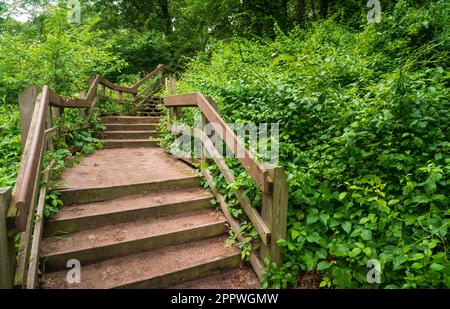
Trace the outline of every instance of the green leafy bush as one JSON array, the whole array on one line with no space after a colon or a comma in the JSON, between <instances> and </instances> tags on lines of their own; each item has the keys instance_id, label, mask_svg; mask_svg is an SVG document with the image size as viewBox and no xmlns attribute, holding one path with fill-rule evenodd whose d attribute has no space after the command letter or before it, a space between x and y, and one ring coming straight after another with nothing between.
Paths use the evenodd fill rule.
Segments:
<instances>
[{"instance_id":1,"label":"green leafy bush","mask_svg":"<svg viewBox=\"0 0 450 309\"><path fill-rule=\"evenodd\" d=\"M359 31L338 26L331 20L315 23L308 29L297 29L286 35L280 32L274 42L237 39L215 44L192 60L183 77L182 86L213 96L218 102L221 115L229 122L279 123L281 127L280 164L289 174L290 196L289 200L288 237L278 243L284 248L285 265L268 269L265 286L284 287L297 284L297 276L317 270L322 276L321 287L411 288L450 287L450 265L448 261L450 174L450 104L448 60L449 56L448 5L445 1L414 5L407 1L398 1L390 14L384 14L382 24L368 25ZM367 283L367 261L378 258L382 269L381 284Z\"/></svg>"},{"instance_id":2,"label":"green leafy bush","mask_svg":"<svg viewBox=\"0 0 450 309\"><path fill-rule=\"evenodd\" d=\"M20 163L21 147L19 114L15 107L10 106L0 105L0 188L12 186L15 183L16 173Z\"/></svg>"}]
</instances>

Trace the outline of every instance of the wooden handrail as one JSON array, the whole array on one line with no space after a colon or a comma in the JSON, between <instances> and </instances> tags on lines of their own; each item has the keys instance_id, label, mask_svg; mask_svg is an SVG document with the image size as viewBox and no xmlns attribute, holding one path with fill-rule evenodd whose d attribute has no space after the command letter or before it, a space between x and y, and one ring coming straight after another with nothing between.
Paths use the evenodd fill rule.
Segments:
<instances>
[{"instance_id":1,"label":"wooden handrail","mask_svg":"<svg viewBox=\"0 0 450 309\"><path fill-rule=\"evenodd\" d=\"M175 74L175 71L171 68L163 64L160 64L156 69L151 72L146 76L139 81L139 82L135 84L130 88L136 90L152 77L156 75L157 73L166 71Z\"/></svg>"},{"instance_id":2,"label":"wooden handrail","mask_svg":"<svg viewBox=\"0 0 450 309\"><path fill-rule=\"evenodd\" d=\"M100 97L99 90L100 85L115 91L120 103L123 103L123 92L135 96L139 93L139 88L150 78L149 74L134 86L128 87L118 85L99 75L92 78L89 83L89 89L84 98L67 98L60 95L45 85L41 93L37 94L37 86L29 87L19 99L20 103L22 126L26 131L22 131L22 137L25 142L16 182L10 199L8 194L6 221L0 228L0 235L1 263L8 262L3 258L5 254L11 257L11 268L15 265L14 279L8 274L0 275L0 285L10 286L11 282L14 287L24 287L28 277L28 287L34 288L37 269L37 259L42 228L42 218L47 189L45 185L39 188L41 177L41 167L45 150L53 151L53 138L59 133L53 122L52 109L61 116L65 108L80 108L89 109L83 124L76 126L70 130L76 130L88 127L96 105ZM3 226L9 240L14 238L17 232L21 232L21 238L20 249L17 256L17 260L12 258L15 254L13 246L9 246L6 253L2 252L6 246L3 240L2 228ZM153 75L163 71L174 73L174 70L160 64ZM6 210L3 192L0 190L0 213ZM49 175L49 169L44 175L44 181ZM30 107L34 103L34 108L32 117ZM38 206L36 215L38 219L35 224L36 203ZM32 258L30 264L30 250ZM4 277L8 282L3 282Z\"/></svg>"},{"instance_id":3,"label":"wooden handrail","mask_svg":"<svg viewBox=\"0 0 450 309\"><path fill-rule=\"evenodd\" d=\"M286 238L287 212L288 202L288 186L286 173L277 166L261 165L221 117L213 105L213 101L198 92L186 94L168 96L164 98L164 105L170 109L169 129L173 135L183 135L193 137L202 142L202 154L198 163L207 183L231 225L239 237L240 227L239 223L230 216L224 197L218 191L210 172L202 163L207 160L206 153L214 161L229 186L234 184L236 180L231 170L222 156L206 133L205 126L209 123L231 151L262 191L262 207L261 214L252 206L250 201L243 191L239 189L234 193L248 218L252 223L259 235L261 242L259 257L252 252L250 258L251 263L257 274L261 277L263 261L266 257L273 263L282 264L281 248L277 245L277 241ZM179 109L184 107L198 107L202 115L201 129L188 127L174 122L175 118L179 118L182 114ZM166 86L169 92L173 91L175 81L170 79L166 81Z\"/></svg>"},{"instance_id":4,"label":"wooden handrail","mask_svg":"<svg viewBox=\"0 0 450 309\"><path fill-rule=\"evenodd\" d=\"M230 127L224 121L206 98L205 96L200 93L192 93L188 94L184 94L167 97L163 100L166 107L198 107L206 118L211 124L233 153L243 155L237 157L243 166L263 192L270 192L272 184L272 180L268 176L268 172L254 157L246 148Z\"/></svg>"},{"instance_id":5,"label":"wooden handrail","mask_svg":"<svg viewBox=\"0 0 450 309\"><path fill-rule=\"evenodd\" d=\"M89 89L84 98L75 98L77 99L64 98L45 85L39 99L36 103L35 109L23 153L17 178L13 193L12 203L7 214L9 219L15 219L17 230L22 232L26 230L27 224L27 219L29 216L34 192L37 185L40 171L40 163L42 159L42 151L44 143L44 134L45 130L52 130L52 127L46 127L47 117L50 107L67 108L87 108L92 109L95 105L97 96L98 86L102 85L120 93L127 93L136 95L140 86L141 86L151 77L162 71L174 72L172 69L164 65L159 65L155 70L140 81L131 87L120 86L98 75L91 81ZM88 115L92 117L92 110ZM76 127L78 129L83 127Z\"/></svg>"},{"instance_id":6,"label":"wooden handrail","mask_svg":"<svg viewBox=\"0 0 450 309\"><path fill-rule=\"evenodd\" d=\"M41 152L43 141L49 98L51 94L48 86L44 86L43 89L40 100L36 106L22 158L14 192L13 197L15 200L15 206L18 211L16 219L16 225L19 231L25 231L27 220L29 214L31 201L33 197L34 192L33 188L36 186L38 170L38 166L41 159Z\"/></svg>"}]
</instances>

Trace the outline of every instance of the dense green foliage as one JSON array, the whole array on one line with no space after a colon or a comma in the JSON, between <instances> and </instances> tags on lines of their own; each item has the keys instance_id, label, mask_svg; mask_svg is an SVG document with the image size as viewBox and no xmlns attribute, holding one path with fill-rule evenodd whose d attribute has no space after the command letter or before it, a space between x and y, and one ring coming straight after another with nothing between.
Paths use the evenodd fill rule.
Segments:
<instances>
[{"instance_id":1,"label":"dense green foliage","mask_svg":"<svg viewBox=\"0 0 450 309\"><path fill-rule=\"evenodd\" d=\"M266 279L268 286L284 287L296 284L297 275L316 270L323 275L321 286L346 288L355 287L450 287L450 265L448 261L450 159L449 138L450 103L448 62L449 56L448 6L445 0L424 6L412 5L412 1L400 1L392 11L384 15L380 25L369 25L360 30L337 26L333 20L312 24L309 29L296 29L288 35L279 32L275 41L237 39L212 46L207 52L200 53L189 65L183 77L184 87L202 91L218 100L221 114L230 122L280 123L282 129L280 163L288 171L290 188L288 238L279 243L285 248L286 263L280 268L273 266ZM367 263L371 259L381 260L382 283L378 285L366 283Z\"/></svg>"},{"instance_id":2,"label":"dense green foliage","mask_svg":"<svg viewBox=\"0 0 450 309\"><path fill-rule=\"evenodd\" d=\"M89 79L93 74L115 70L123 65L123 61L109 52L107 42L101 38L101 32L91 30L98 21L98 17L90 19L84 25L75 27L68 22L65 11L54 7L47 15L41 17L34 23L20 24L11 20L6 20L0 31L0 116L1 133L0 187L13 185L19 165L21 152L20 148L21 144L19 118L17 99L19 93L31 84L35 83L41 86L46 84L62 95L76 96L78 92L86 91ZM79 115L78 111L67 109L63 118L59 120L58 127L61 133L61 137L56 144L58 150L55 155L60 166L66 161L84 154L90 154L100 142L92 136L97 129L95 125L88 130L80 130L72 131L73 127L82 123L84 118Z\"/></svg>"},{"instance_id":3,"label":"dense green foliage","mask_svg":"<svg viewBox=\"0 0 450 309\"><path fill-rule=\"evenodd\" d=\"M19 166L20 158L20 152L21 142L20 133L19 114L15 107L11 106L0 106L0 179L0 187L6 187L14 185L17 170Z\"/></svg>"}]
</instances>

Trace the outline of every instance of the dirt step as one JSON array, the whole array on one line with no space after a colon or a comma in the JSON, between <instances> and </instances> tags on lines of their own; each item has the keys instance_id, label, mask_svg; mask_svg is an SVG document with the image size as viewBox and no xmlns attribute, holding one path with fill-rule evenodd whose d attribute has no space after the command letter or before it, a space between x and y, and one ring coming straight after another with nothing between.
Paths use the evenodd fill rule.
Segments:
<instances>
[{"instance_id":1,"label":"dirt step","mask_svg":"<svg viewBox=\"0 0 450 309\"><path fill-rule=\"evenodd\" d=\"M212 194L207 192L200 188L186 188L177 190L169 190L144 194L126 196L108 201L69 206L64 206L58 214L53 218L45 222L44 233L44 237L65 234L115 224L128 222L140 219L138 218L150 217L154 218L205 209L212 208L211 201L213 198Z\"/></svg>"},{"instance_id":2,"label":"dirt step","mask_svg":"<svg viewBox=\"0 0 450 309\"><path fill-rule=\"evenodd\" d=\"M241 261L239 250L235 248L223 248L227 236L220 236L190 243L168 247L112 259L89 265L82 265L81 272L81 284L69 284L66 279L67 270L44 274L42 281L42 288L161 288L215 274L238 267Z\"/></svg>"},{"instance_id":3,"label":"dirt step","mask_svg":"<svg viewBox=\"0 0 450 309\"><path fill-rule=\"evenodd\" d=\"M159 181L159 180L147 182L116 186L82 188L78 188L60 189L58 190L61 194L60 198L65 205L79 204L96 202L108 200L132 194L137 194L141 193L154 192L158 190L190 188L199 186L199 178L196 176L180 176L172 179Z\"/></svg>"},{"instance_id":4,"label":"dirt step","mask_svg":"<svg viewBox=\"0 0 450 309\"><path fill-rule=\"evenodd\" d=\"M120 224L106 226L62 236L57 236L46 238L42 242L40 254L45 263L45 268L50 271L65 268L67 263L70 259L76 259L85 265L89 263L115 257L123 256L149 250L158 249L164 247L217 236L224 234L226 230L226 220L222 214L215 210L202 210L194 212L181 214L153 219L147 218Z\"/></svg>"},{"instance_id":5,"label":"dirt step","mask_svg":"<svg viewBox=\"0 0 450 309\"><path fill-rule=\"evenodd\" d=\"M159 117L155 117L147 116L149 117L139 116L107 116L101 118L101 122L104 123L111 123L132 124L145 124L158 123L160 118Z\"/></svg>"},{"instance_id":6,"label":"dirt step","mask_svg":"<svg viewBox=\"0 0 450 309\"><path fill-rule=\"evenodd\" d=\"M74 203L80 204L108 200L132 194L148 193L168 189L199 187L199 180L192 169L169 155L162 148L121 148L100 150L88 156L78 165L64 171L62 178L55 186L55 190L61 191L65 207Z\"/></svg>"},{"instance_id":7,"label":"dirt step","mask_svg":"<svg viewBox=\"0 0 450 309\"><path fill-rule=\"evenodd\" d=\"M206 277L192 281L187 282L169 287L171 289L257 289L261 288L259 280L256 274L253 269L249 266L244 266L238 269L235 269L215 275Z\"/></svg>"},{"instance_id":8,"label":"dirt step","mask_svg":"<svg viewBox=\"0 0 450 309\"><path fill-rule=\"evenodd\" d=\"M148 139L151 137L155 138L160 136L159 132L155 130L150 130L152 131L105 131L101 133L102 138L107 139Z\"/></svg>"},{"instance_id":9,"label":"dirt step","mask_svg":"<svg viewBox=\"0 0 450 309\"><path fill-rule=\"evenodd\" d=\"M158 124L153 123L151 124L128 124L108 123L103 123L104 127L105 125L107 129L107 131L153 131L157 129Z\"/></svg>"},{"instance_id":10,"label":"dirt step","mask_svg":"<svg viewBox=\"0 0 450 309\"><path fill-rule=\"evenodd\" d=\"M103 140L104 144L104 148L106 149L123 148L145 148L158 147L158 141L156 140L142 139L127 139L119 140L109 139L105 139Z\"/></svg>"}]
</instances>

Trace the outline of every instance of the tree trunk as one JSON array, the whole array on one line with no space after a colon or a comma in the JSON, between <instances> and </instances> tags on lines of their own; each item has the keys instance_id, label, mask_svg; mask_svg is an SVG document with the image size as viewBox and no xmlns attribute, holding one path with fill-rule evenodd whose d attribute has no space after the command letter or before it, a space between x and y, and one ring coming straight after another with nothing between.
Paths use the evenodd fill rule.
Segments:
<instances>
[{"instance_id":1,"label":"tree trunk","mask_svg":"<svg viewBox=\"0 0 450 309\"><path fill-rule=\"evenodd\" d=\"M172 31L172 22L169 10L169 0L160 0L159 3L160 3L161 15L162 18L165 24L165 32L166 34L170 34Z\"/></svg>"},{"instance_id":2,"label":"tree trunk","mask_svg":"<svg viewBox=\"0 0 450 309\"><path fill-rule=\"evenodd\" d=\"M297 14L297 18L299 23L303 23L304 22L305 14L305 0L296 0L298 1Z\"/></svg>"},{"instance_id":3,"label":"tree trunk","mask_svg":"<svg viewBox=\"0 0 450 309\"><path fill-rule=\"evenodd\" d=\"M327 17L328 7L329 1L327 0L321 0L321 12L322 18L326 19Z\"/></svg>"}]
</instances>

